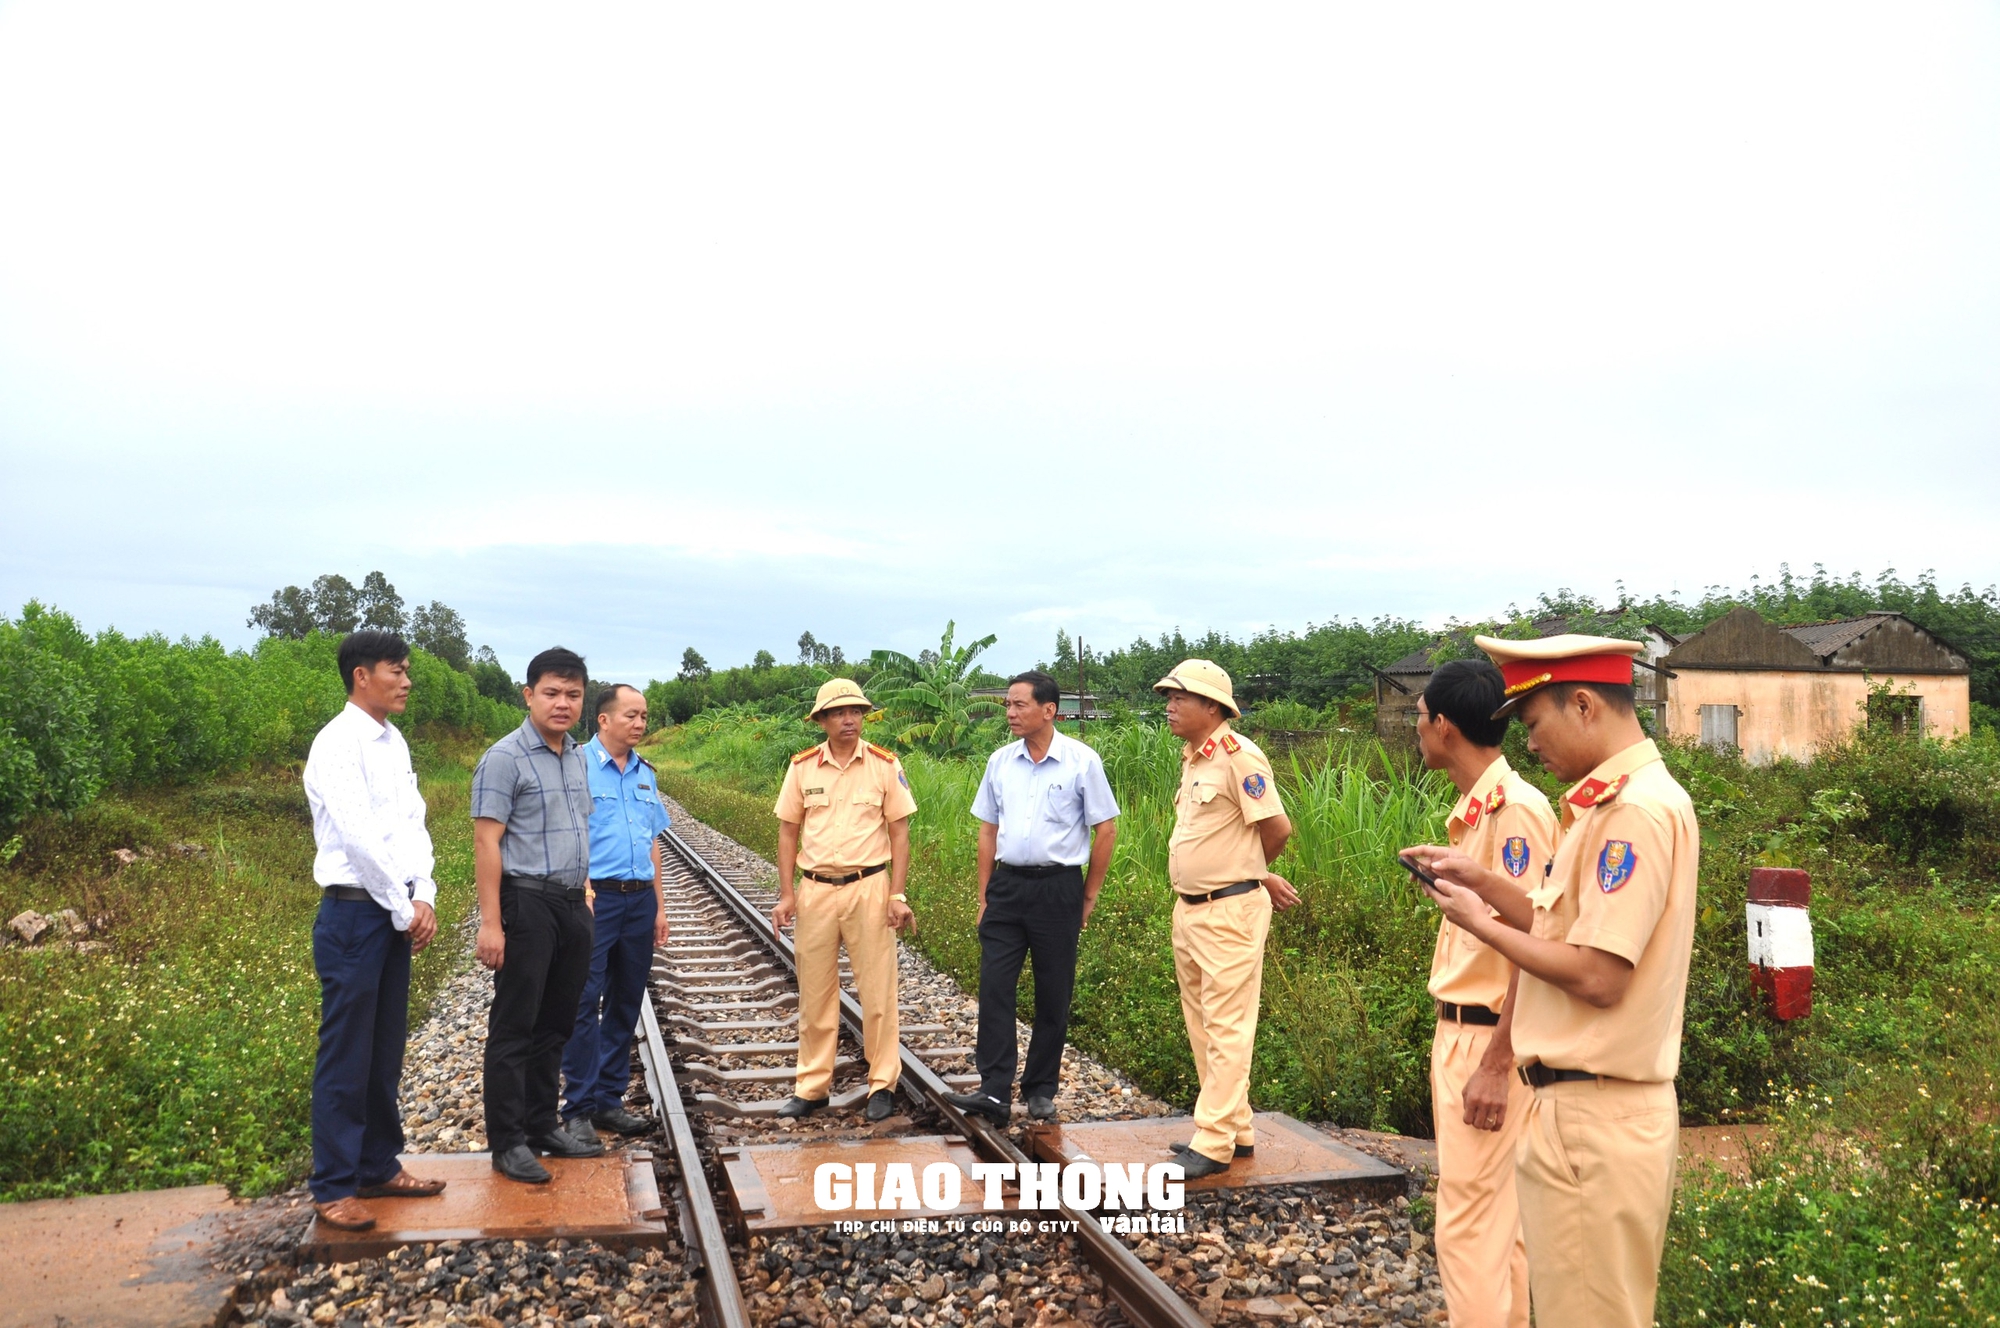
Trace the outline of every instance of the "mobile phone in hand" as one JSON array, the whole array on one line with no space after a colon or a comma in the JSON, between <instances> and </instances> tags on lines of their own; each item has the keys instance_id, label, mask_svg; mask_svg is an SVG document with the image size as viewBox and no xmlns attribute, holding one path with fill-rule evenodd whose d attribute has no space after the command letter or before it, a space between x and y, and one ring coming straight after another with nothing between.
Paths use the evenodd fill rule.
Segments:
<instances>
[{"instance_id":1,"label":"mobile phone in hand","mask_svg":"<svg viewBox=\"0 0 2000 1328\"><path fill-rule=\"evenodd\" d=\"M1415 880L1426 886L1435 888L1438 882L1437 877L1417 861L1407 856L1398 855L1397 860L1410 874Z\"/></svg>"}]
</instances>

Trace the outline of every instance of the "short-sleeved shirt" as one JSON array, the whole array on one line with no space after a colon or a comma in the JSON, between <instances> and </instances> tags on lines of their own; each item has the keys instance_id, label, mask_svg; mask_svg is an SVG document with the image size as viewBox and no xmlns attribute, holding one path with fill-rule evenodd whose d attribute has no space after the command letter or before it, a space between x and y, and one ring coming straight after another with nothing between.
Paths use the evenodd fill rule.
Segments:
<instances>
[{"instance_id":1,"label":"short-sleeved shirt","mask_svg":"<svg viewBox=\"0 0 2000 1328\"><path fill-rule=\"evenodd\" d=\"M1455 805L1446 827L1451 845L1478 863L1519 883L1525 890L1540 886L1551 862L1560 833L1554 812L1542 792L1517 773L1503 756L1495 759ZM1511 962L1473 935L1447 920L1442 921L1434 952L1429 991L1437 1000L1501 1010L1512 971Z\"/></svg>"},{"instance_id":2,"label":"short-sleeved shirt","mask_svg":"<svg viewBox=\"0 0 2000 1328\"><path fill-rule=\"evenodd\" d=\"M529 718L517 730L493 744L482 757L473 775L470 800L472 818L499 820L505 827L501 849L503 875L535 877L566 886L581 887L587 883L590 866L589 833L591 798L588 775L581 748L565 733L561 753L551 750Z\"/></svg>"},{"instance_id":3,"label":"short-sleeved shirt","mask_svg":"<svg viewBox=\"0 0 2000 1328\"><path fill-rule=\"evenodd\" d=\"M1518 986L1513 1038L1517 1061L1646 1082L1670 1082L1677 1073L1696 908L1699 839L1691 799L1664 767L1655 744L1647 739L1613 756L1564 796L1564 835L1544 884L1530 894L1535 906L1532 935L1612 952L1634 963L1632 978L1622 998L1608 1010L1595 1008L1524 971Z\"/></svg>"},{"instance_id":4,"label":"short-sleeved shirt","mask_svg":"<svg viewBox=\"0 0 2000 1328\"><path fill-rule=\"evenodd\" d=\"M1169 845L1170 884L1181 894L1202 894L1243 881L1263 878L1268 869L1256 823L1284 812L1270 764L1259 748L1224 723L1199 745L1184 746L1182 780L1175 796L1176 821Z\"/></svg>"},{"instance_id":5,"label":"short-sleeved shirt","mask_svg":"<svg viewBox=\"0 0 2000 1328\"><path fill-rule=\"evenodd\" d=\"M977 819L997 826L997 860L1020 867L1081 866L1090 858L1090 827L1115 818L1120 812L1097 751L1059 731L1052 734L1049 747L1040 762L1030 756L1025 738L1009 743L991 754L970 811Z\"/></svg>"},{"instance_id":6,"label":"short-sleeved shirt","mask_svg":"<svg viewBox=\"0 0 2000 1328\"><path fill-rule=\"evenodd\" d=\"M655 873L651 860L655 838L671 824L662 800L653 766L635 752L628 752L623 771L595 735L582 747L592 800L589 828L589 862L592 878L608 880L653 880Z\"/></svg>"},{"instance_id":7,"label":"short-sleeved shirt","mask_svg":"<svg viewBox=\"0 0 2000 1328\"><path fill-rule=\"evenodd\" d=\"M835 759L827 743L799 752L788 767L773 811L779 820L801 825L798 865L804 871L843 872L887 863L891 856L888 823L906 818L917 809L906 774L894 753L870 743L860 743L845 762Z\"/></svg>"}]
</instances>

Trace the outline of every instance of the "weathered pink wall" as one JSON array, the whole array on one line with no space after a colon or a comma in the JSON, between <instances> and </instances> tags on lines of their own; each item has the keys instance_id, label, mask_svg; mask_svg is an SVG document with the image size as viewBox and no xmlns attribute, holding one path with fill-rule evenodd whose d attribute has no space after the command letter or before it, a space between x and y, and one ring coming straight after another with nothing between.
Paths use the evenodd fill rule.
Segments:
<instances>
[{"instance_id":1,"label":"weathered pink wall","mask_svg":"<svg viewBox=\"0 0 2000 1328\"><path fill-rule=\"evenodd\" d=\"M1843 671L1731 671L1681 668L1670 684L1667 725L1669 736L1700 737L1700 706L1730 704L1738 706L1738 742L1746 760L1759 765L1781 756L1808 760L1818 746L1844 740L1865 722L1869 688L1887 685L1894 691L1922 696L1926 733L1946 739L1963 735L1969 728L1969 678L1965 675L1917 675L1903 678Z\"/></svg>"}]
</instances>

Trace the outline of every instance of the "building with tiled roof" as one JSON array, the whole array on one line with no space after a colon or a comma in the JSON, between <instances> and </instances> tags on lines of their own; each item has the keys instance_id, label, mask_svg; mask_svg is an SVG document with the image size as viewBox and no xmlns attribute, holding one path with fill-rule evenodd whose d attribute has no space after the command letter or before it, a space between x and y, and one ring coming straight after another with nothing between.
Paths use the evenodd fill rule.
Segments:
<instances>
[{"instance_id":1,"label":"building with tiled roof","mask_svg":"<svg viewBox=\"0 0 2000 1328\"><path fill-rule=\"evenodd\" d=\"M1737 748L1754 764L1786 756L1804 760L1825 745L1843 741L1864 725L1882 724L1948 738L1964 734L1970 725L1969 664L1963 654L1900 613L1882 612L1819 623L1778 628L1749 607L1739 607L1678 643L1664 658L1668 691L1664 730L1671 735L1695 736L1706 745Z\"/></svg>"}]
</instances>

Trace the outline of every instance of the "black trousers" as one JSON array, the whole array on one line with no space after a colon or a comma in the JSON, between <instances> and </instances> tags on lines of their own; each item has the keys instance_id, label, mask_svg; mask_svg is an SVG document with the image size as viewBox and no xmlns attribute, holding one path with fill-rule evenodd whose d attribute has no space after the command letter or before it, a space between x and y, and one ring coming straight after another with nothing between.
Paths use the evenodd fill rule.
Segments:
<instances>
[{"instance_id":1,"label":"black trousers","mask_svg":"<svg viewBox=\"0 0 2000 1328\"><path fill-rule=\"evenodd\" d=\"M1017 1060L1016 1023L1017 987L1024 960L1032 956L1035 990L1035 1009L1029 1048L1021 1079L1021 1097L1055 1096L1074 987L1084 890L1083 868L1070 867L1045 877L1029 878L997 863L987 888L985 914L978 927L981 950L978 1031L974 1056L982 1092L1010 1106Z\"/></svg>"},{"instance_id":2,"label":"black trousers","mask_svg":"<svg viewBox=\"0 0 2000 1328\"><path fill-rule=\"evenodd\" d=\"M496 973L484 1058L484 1097L488 1148L495 1154L561 1128L558 1100L562 1054L575 1023L580 996L588 977L594 940L593 919L588 903L502 884L500 899L505 948L502 966Z\"/></svg>"}]
</instances>

